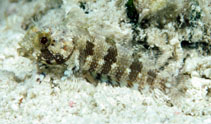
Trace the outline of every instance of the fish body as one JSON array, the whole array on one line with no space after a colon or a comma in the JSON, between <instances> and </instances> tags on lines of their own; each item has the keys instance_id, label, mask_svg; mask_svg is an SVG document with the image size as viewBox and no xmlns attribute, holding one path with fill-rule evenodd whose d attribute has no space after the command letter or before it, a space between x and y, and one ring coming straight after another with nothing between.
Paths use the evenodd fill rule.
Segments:
<instances>
[{"instance_id":1,"label":"fish body","mask_svg":"<svg viewBox=\"0 0 211 124\"><path fill-rule=\"evenodd\" d=\"M106 41L98 40L93 38L91 39L82 38L76 37L78 38L72 38L68 41L64 41L63 39L57 39L57 40L52 37L50 32L40 31L36 29L30 29L24 38L24 39L20 44L21 48L19 49L19 53L23 56L30 58L37 61L38 63L42 63L48 66L65 66L69 70L74 70L82 75L85 75L85 79L87 74L91 74L95 78L100 79L106 79L111 85L116 86L123 86L132 87L140 90L145 85L151 85L159 81L155 78L157 77L156 71L148 70L139 59L135 53L131 49L124 47L109 39L104 40Z\"/></svg>"}]
</instances>

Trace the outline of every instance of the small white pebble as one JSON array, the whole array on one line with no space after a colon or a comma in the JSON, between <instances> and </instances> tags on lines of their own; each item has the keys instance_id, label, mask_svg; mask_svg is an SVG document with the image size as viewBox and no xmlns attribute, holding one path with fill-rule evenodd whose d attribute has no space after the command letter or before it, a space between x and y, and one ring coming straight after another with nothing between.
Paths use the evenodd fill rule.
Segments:
<instances>
[{"instance_id":1,"label":"small white pebble","mask_svg":"<svg viewBox=\"0 0 211 124\"><path fill-rule=\"evenodd\" d=\"M65 76L64 76L60 79L63 81L64 81L68 78Z\"/></svg>"},{"instance_id":2,"label":"small white pebble","mask_svg":"<svg viewBox=\"0 0 211 124\"><path fill-rule=\"evenodd\" d=\"M166 83L165 86L169 88L171 87L171 84L170 83Z\"/></svg>"},{"instance_id":3,"label":"small white pebble","mask_svg":"<svg viewBox=\"0 0 211 124\"><path fill-rule=\"evenodd\" d=\"M65 76L69 77L72 73L72 71L70 70L66 70L64 73Z\"/></svg>"},{"instance_id":4,"label":"small white pebble","mask_svg":"<svg viewBox=\"0 0 211 124\"><path fill-rule=\"evenodd\" d=\"M41 75L40 73L39 78L41 81L44 79L44 75L42 74Z\"/></svg>"},{"instance_id":5,"label":"small white pebble","mask_svg":"<svg viewBox=\"0 0 211 124\"><path fill-rule=\"evenodd\" d=\"M12 103L11 108L13 111L18 111L19 108L17 104L13 104Z\"/></svg>"}]
</instances>

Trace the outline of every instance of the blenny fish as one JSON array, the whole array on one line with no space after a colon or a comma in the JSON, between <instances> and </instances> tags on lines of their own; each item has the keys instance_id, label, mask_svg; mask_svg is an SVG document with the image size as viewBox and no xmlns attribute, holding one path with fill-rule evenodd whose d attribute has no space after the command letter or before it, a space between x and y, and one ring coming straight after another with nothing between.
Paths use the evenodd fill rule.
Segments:
<instances>
[{"instance_id":1,"label":"blenny fish","mask_svg":"<svg viewBox=\"0 0 211 124\"><path fill-rule=\"evenodd\" d=\"M68 41L62 38L58 38L53 35L51 31L41 30L37 28L31 28L26 34L22 41L19 43L20 47L18 51L21 56L28 57L34 61L36 60L38 64L42 63L50 68L53 67L65 67L65 69L72 70L76 73L84 77L93 84L97 78L98 79L103 78L109 81L110 84L114 86L125 86L133 88L140 90L147 86L157 87L164 88L165 86L164 81L160 79L158 75L157 76L158 71L149 69L140 61L138 56L130 49L122 46L111 39L107 39L104 41L98 39L92 38L83 38L83 36L70 36ZM38 69L40 68L38 65ZM57 73L56 71L53 73Z\"/></svg>"}]
</instances>

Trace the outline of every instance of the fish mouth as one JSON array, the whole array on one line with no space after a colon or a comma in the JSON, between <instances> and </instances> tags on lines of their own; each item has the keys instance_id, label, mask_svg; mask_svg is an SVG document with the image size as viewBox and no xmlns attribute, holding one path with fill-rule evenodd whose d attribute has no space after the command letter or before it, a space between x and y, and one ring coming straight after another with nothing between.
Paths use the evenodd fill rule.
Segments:
<instances>
[{"instance_id":1,"label":"fish mouth","mask_svg":"<svg viewBox=\"0 0 211 124\"><path fill-rule=\"evenodd\" d=\"M65 57L62 55L58 53L55 53L55 54L51 52L48 48L43 49L42 48L40 52L41 52L39 56L38 57L38 61L40 61L42 63L50 65L57 65L64 64L68 59L69 61L69 59L73 53L73 52L75 48L76 47L74 47L70 54L66 57Z\"/></svg>"}]
</instances>

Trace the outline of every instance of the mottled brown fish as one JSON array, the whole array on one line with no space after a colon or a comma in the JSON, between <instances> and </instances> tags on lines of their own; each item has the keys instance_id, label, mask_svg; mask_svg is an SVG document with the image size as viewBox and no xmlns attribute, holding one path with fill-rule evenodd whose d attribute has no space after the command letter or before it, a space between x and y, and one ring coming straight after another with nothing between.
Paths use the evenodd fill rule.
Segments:
<instances>
[{"instance_id":1,"label":"mottled brown fish","mask_svg":"<svg viewBox=\"0 0 211 124\"><path fill-rule=\"evenodd\" d=\"M38 63L42 63L51 66L67 66L64 68L75 71L81 75L85 76L90 82L94 83L92 77L100 79L105 79L109 82L114 86L125 86L132 87L136 89L142 89L145 85L151 86L156 83L160 83L156 77L157 76L155 71L149 70L143 64L136 55L133 51L118 44L113 41L108 39L104 41L95 39L77 38L72 38L68 41L64 41L63 39L54 38L50 32L40 31L35 28L31 28L20 43L21 48L18 51L21 55L37 61Z\"/></svg>"}]
</instances>

